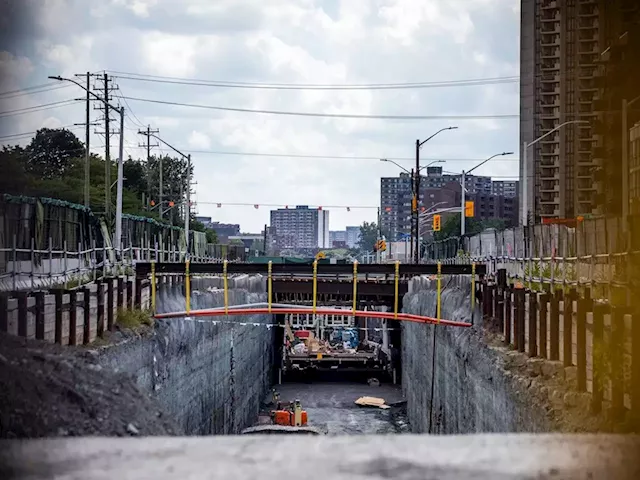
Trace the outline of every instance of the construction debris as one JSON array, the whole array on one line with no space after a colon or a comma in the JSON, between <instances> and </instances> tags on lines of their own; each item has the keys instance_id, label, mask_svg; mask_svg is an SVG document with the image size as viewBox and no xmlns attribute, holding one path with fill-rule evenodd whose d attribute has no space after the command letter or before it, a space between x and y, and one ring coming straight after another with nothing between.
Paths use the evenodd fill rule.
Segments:
<instances>
[{"instance_id":1,"label":"construction debris","mask_svg":"<svg viewBox=\"0 0 640 480\"><path fill-rule=\"evenodd\" d=\"M387 409L392 408L385 404L385 400L381 398L365 396L357 399L355 402L358 406L375 407L382 409Z\"/></svg>"}]
</instances>

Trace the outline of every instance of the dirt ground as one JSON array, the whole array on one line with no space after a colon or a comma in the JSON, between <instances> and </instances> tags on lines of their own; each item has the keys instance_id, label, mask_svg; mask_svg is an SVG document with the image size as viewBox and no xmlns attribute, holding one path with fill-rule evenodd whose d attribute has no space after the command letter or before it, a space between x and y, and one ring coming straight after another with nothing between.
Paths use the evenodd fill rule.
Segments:
<instances>
[{"instance_id":1,"label":"dirt ground","mask_svg":"<svg viewBox=\"0 0 640 480\"><path fill-rule=\"evenodd\" d=\"M66 347L0 334L0 438L30 438L59 436L119 436L168 435L180 433L170 418L124 374L116 374L102 368L95 360L91 351L78 347Z\"/></svg>"}]
</instances>

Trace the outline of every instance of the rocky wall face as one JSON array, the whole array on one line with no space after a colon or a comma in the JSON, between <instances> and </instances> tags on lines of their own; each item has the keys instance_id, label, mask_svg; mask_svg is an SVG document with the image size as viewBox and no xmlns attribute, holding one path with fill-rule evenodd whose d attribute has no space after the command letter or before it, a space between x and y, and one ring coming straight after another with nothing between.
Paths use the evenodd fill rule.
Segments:
<instances>
[{"instance_id":1,"label":"rocky wall face","mask_svg":"<svg viewBox=\"0 0 640 480\"><path fill-rule=\"evenodd\" d=\"M236 433L256 421L262 399L270 387L276 329L272 327L272 317L268 315L200 317L157 320L152 336L132 336L116 345L102 350L100 356L102 364L132 375L139 386L157 400L174 418L185 434L198 435ZM229 278L229 305L266 301L264 282L260 277ZM192 309L208 308L222 306L224 301L223 291L215 289L223 284L220 278L194 278L192 282ZM158 291L158 312L182 311L186 308L182 285L163 285Z\"/></svg>"},{"instance_id":2,"label":"rocky wall face","mask_svg":"<svg viewBox=\"0 0 640 480\"><path fill-rule=\"evenodd\" d=\"M444 277L442 281L442 318L475 323L472 328L447 327L416 324L407 322L402 324L403 389L406 397L409 420L414 432L452 434L492 432L530 432L547 431L549 428L544 411L533 400L517 393L511 379L505 373L500 355L487 346L483 340L481 311L477 303L472 313L470 280L463 277ZM403 309L407 312L431 316L436 314L436 282L425 278L416 278L411 281L409 292L403 299Z\"/></svg>"}]
</instances>

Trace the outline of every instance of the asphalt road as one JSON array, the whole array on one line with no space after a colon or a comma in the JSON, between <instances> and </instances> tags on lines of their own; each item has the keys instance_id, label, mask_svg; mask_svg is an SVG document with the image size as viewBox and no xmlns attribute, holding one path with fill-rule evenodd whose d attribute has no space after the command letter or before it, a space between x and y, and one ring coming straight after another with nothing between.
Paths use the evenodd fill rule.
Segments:
<instances>
[{"instance_id":1,"label":"asphalt road","mask_svg":"<svg viewBox=\"0 0 640 480\"><path fill-rule=\"evenodd\" d=\"M338 382L333 383L323 382L321 383L285 383L275 387L280 394L281 401L291 401L299 399L303 409L307 411L309 424L320 429L329 435L390 434L408 432L409 430L404 407L395 407L384 410L379 408L358 406L353 402L362 396L369 396L383 398L388 403L402 401L401 387L383 384L379 386L370 386L366 383Z\"/></svg>"}]
</instances>

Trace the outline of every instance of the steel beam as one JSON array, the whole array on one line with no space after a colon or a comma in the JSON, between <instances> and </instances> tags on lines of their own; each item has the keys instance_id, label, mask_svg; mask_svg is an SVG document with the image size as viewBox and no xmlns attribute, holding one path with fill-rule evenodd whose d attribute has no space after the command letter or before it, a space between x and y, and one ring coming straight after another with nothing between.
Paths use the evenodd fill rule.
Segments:
<instances>
[{"instance_id":1,"label":"steel beam","mask_svg":"<svg viewBox=\"0 0 640 480\"><path fill-rule=\"evenodd\" d=\"M272 271L274 275L311 275L313 271L313 263L304 264L272 264ZM268 265L257 263L230 263L227 264L227 274L267 274ZM437 273L437 264L400 264L400 276L434 275ZM353 275L353 264L329 264L319 263L317 267L317 275ZM392 262L387 264L358 264L358 273L363 275L367 274L380 275L393 275L395 271L395 266ZM190 263L190 274L223 274L223 263ZM185 263L156 263L155 268L156 274L185 274ZM470 275L472 271L472 264L460 264L454 265L442 264L442 275ZM138 262L136 266L136 276L141 277L147 277L151 272L151 262ZM476 275L486 275L486 266L482 264L476 264Z\"/></svg>"},{"instance_id":2,"label":"steel beam","mask_svg":"<svg viewBox=\"0 0 640 480\"><path fill-rule=\"evenodd\" d=\"M309 281L294 281L282 279L273 279L273 290L275 294L284 294L288 293L312 295L313 291L313 282ZM357 294L359 298L364 297L394 297L395 292L393 283L358 282L358 287ZM318 295L330 295L351 296L353 293L353 284L349 282L326 281L328 282L317 282L317 291ZM408 292L408 285L405 281L399 284L399 295L402 296Z\"/></svg>"}]
</instances>

